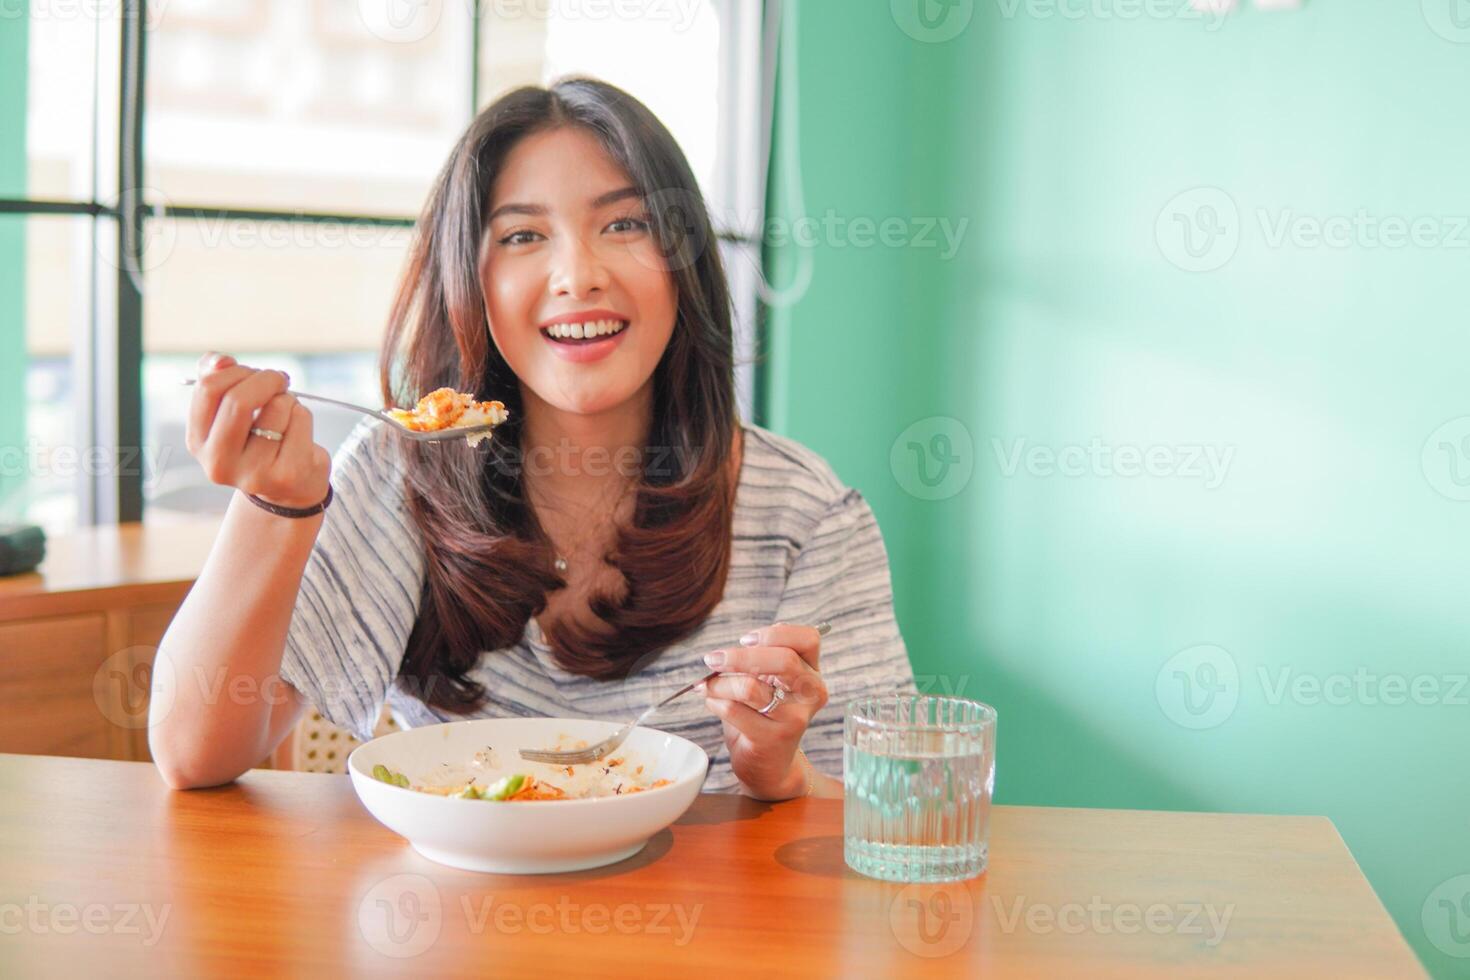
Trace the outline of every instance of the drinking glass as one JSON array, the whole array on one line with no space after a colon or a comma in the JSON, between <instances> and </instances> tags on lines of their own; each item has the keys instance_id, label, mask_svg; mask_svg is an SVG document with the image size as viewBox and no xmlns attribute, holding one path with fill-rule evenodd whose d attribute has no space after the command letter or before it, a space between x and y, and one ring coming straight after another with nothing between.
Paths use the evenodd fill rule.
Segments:
<instances>
[{"instance_id":1,"label":"drinking glass","mask_svg":"<svg viewBox=\"0 0 1470 980\"><path fill-rule=\"evenodd\" d=\"M847 706L844 728L844 857L848 866L869 877L902 882L960 881L981 874L987 865L989 821L994 782L996 712L992 707L963 698L902 694L859 699Z\"/></svg>"}]
</instances>

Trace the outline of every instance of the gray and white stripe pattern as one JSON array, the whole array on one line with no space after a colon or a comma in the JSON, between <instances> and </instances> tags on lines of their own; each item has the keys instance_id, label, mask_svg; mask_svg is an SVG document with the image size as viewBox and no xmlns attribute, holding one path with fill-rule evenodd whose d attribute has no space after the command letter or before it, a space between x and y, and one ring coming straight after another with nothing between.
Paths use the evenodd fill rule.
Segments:
<instances>
[{"instance_id":1,"label":"gray and white stripe pattern","mask_svg":"<svg viewBox=\"0 0 1470 980\"><path fill-rule=\"evenodd\" d=\"M476 717L586 717L622 723L707 671L702 655L733 644L748 630L780 621L806 624L829 619L834 629L823 640L819 667L829 690L829 704L815 717L801 744L816 770L841 777L843 706L856 697L916 690L906 648L894 618L887 552L870 507L858 491L845 486L821 457L798 443L756 426L744 425L744 453L733 518L732 561L724 597L695 634L642 660L625 680L601 681L566 672L556 664L533 617L516 646L484 653L473 675L491 695ZM393 682L418 610L424 570L421 542L404 505L399 456L371 422L355 430L333 461L334 499L307 565L290 625L280 675L335 724L367 739L385 698L401 724L415 726L462 718L430 707ZM705 791L738 790L719 722L695 694L664 707L654 724L701 745L711 757Z\"/></svg>"}]
</instances>

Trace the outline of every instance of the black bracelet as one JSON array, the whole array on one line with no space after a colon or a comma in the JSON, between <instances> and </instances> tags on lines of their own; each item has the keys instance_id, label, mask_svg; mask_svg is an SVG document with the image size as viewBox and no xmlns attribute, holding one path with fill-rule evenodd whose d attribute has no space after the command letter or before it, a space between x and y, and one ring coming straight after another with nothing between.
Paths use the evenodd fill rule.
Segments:
<instances>
[{"instance_id":1,"label":"black bracelet","mask_svg":"<svg viewBox=\"0 0 1470 980\"><path fill-rule=\"evenodd\" d=\"M305 508L291 508L268 502L255 495L247 493L246 497L255 505L277 516L289 518L307 518L323 513L331 503L334 495L333 488L329 482L328 490L325 497L319 504Z\"/></svg>"}]
</instances>

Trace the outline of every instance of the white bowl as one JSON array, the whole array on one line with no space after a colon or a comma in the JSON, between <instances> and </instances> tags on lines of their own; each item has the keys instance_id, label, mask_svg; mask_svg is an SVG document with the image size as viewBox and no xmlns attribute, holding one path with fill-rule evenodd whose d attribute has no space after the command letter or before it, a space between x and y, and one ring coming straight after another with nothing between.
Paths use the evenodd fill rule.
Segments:
<instances>
[{"instance_id":1,"label":"white bowl","mask_svg":"<svg viewBox=\"0 0 1470 980\"><path fill-rule=\"evenodd\" d=\"M627 795L581 799L507 803L440 796L384 783L370 775L378 763L418 784L444 764L465 765L485 746L493 746L503 771L539 772L545 768L520 761L519 749L553 747L561 736L595 742L610 735L619 725L601 721L539 718L459 721L391 733L358 746L347 758L348 770L358 796L376 819L408 840L415 850L431 861L467 870L513 874L566 872L606 865L636 855L652 836L678 819L701 791L709 760L701 747L677 735L636 727L615 754L645 766L642 776L648 780L669 779L672 784Z\"/></svg>"}]
</instances>

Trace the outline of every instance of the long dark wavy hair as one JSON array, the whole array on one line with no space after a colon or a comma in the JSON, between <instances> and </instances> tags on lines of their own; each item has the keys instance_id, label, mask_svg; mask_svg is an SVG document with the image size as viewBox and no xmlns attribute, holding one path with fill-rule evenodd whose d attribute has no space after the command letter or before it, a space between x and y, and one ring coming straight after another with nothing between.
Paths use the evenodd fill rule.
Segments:
<instances>
[{"instance_id":1,"label":"long dark wavy hair","mask_svg":"<svg viewBox=\"0 0 1470 980\"><path fill-rule=\"evenodd\" d=\"M568 77L547 86L511 90L481 112L464 133L433 184L391 312L380 365L385 404L408 405L427 392L444 386L505 402L510 420L476 450L462 443L405 443L404 478L408 513L420 534L427 561L420 608L400 669L399 684L428 704L457 714L480 708L491 695L469 675L484 652L515 645L531 617L546 608L547 594L568 584L555 570L552 546L525 494L522 398L519 381L491 339L478 269L493 183L511 149L527 135L570 125L592 134L642 194L654 237L678 292L677 315L671 339L654 373L652 423L636 474L631 524L616 528L615 546L603 559L620 573L623 588L590 596L595 624L561 623L545 637L559 665L572 672L601 679L615 679L697 628L722 598L729 567L736 470L729 464L738 421L734 395L732 327L728 287L706 206L687 161L671 134L643 104L615 86L587 77Z\"/></svg>"}]
</instances>

